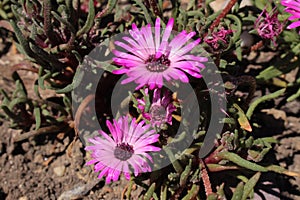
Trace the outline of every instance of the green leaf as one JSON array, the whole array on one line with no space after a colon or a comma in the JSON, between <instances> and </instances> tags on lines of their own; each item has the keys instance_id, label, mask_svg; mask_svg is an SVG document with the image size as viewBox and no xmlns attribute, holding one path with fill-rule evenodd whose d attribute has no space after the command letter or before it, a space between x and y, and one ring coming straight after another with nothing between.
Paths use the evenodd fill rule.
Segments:
<instances>
[{"instance_id":1,"label":"green leaf","mask_svg":"<svg viewBox=\"0 0 300 200\"><path fill-rule=\"evenodd\" d=\"M20 98L16 98L12 100L9 104L9 109L12 110L15 105L27 102L29 100L27 98L23 97L18 97Z\"/></svg>"},{"instance_id":2,"label":"green leaf","mask_svg":"<svg viewBox=\"0 0 300 200\"><path fill-rule=\"evenodd\" d=\"M271 66L269 67L261 72L260 72L258 76L256 76L257 79L261 79L265 80L265 81L270 79L274 77L276 77L282 74L283 72L275 67L276 66Z\"/></svg>"},{"instance_id":3,"label":"green leaf","mask_svg":"<svg viewBox=\"0 0 300 200\"><path fill-rule=\"evenodd\" d=\"M285 42L297 42L297 43L299 42L299 38L297 37L299 37L297 32L295 31L288 30L284 30L283 33L282 32ZM286 17L287 18L289 15L286 16Z\"/></svg>"},{"instance_id":4,"label":"green leaf","mask_svg":"<svg viewBox=\"0 0 300 200\"><path fill-rule=\"evenodd\" d=\"M228 152L225 151L225 152L218 153L217 156L230 161L242 167L255 171L267 172L268 170L264 167L257 164L251 162L244 159L238 155L234 153Z\"/></svg>"},{"instance_id":5,"label":"green leaf","mask_svg":"<svg viewBox=\"0 0 300 200\"><path fill-rule=\"evenodd\" d=\"M296 177L300 177L300 173L298 172L296 172L290 171L280 166L275 165L271 165L267 167L266 168L270 171L272 171L278 173L287 175L293 177L298 176Z\"/></svg>"},{"instance_id":6,"label":"green leaf","mask_svg":"<svg viewBox=\"0 0 300 200\"><path fill-rule=\"evenodd\" d=\"M116 6L116 5L118 1L116 0L108 0L107 7L106 6L107 12L106 10L106 15L111 13Z\"/></svg>"},{"instance_id":7,"label":"green leaf","mask_svg":"<svg viewBox=\"0 0 300 200\"><path fill-rule=\"evenodd\" d=\"M255 0L254 2L255 6L261 10L262 10L268 5L270 5L269 1L267 0Z\"/></svg>"},{"instance_id":8,"label":"green leaf","mask_svg":"<svg viewBox=\"0 0 300 200\"><path fill-rule=\"evenodd\" d=\"M114 65L111 64L107 62L102 62L96 61L97 65L97 67L99 67L104 70L112 73L112 71L119 69L119 68Z\"/></svg>"},{"instance_id":9,"label":"green leaf","mask_svg":"<svg viewBox=\"0 0 300 200\"><path fill-rule=\"evenodd\" d=\"M300 87L297 92L289 97L287 100L289 102L290 102L296 99L300 96Z\"/></svg>"},{"instance_id":10,"label":"green leaf","mask_svg":"<svg viewBox=\"0 0 300 200\"><path fill-rule=\"evenodd\" d=\"M261 151L252 150L250 149L247 151L252 160L256 162L260 162L269 151L272 148L263 148L263 150Z\"/></svg>"},{"instance_id":11,"label":"green leaf","mask_svg":"<svg viewBox=\"0 0 300 200\"><path fill-rule=\"evenodd\" d=\"M242 59L242 49L240 45L236 48L236 52L237 58L240 62Z\"/></svg>"},{"instance_id":12,"label":"green leaf","mask_svg":"<svg viewBox=\"0 0 300 200\"><path fill-rule=\"evenodd\" d=\"M242 29L242 23L239 18L236 15L228 14L227 13L226 17L231 19L235 22L234 24L236 25L230 25L235 27L229 27L234 30L236 30L233 33L233 35L232 40L234 44L239 38L240 40L240 37Z\"/></svg>"},{"instance_id":13,"label":"green leaf","mask_svg":"<svg viewBox=\"0 0 300 200\"><path fill-rule=\"evenodd\" d=\"M54 17L55 18L60 22L66 26L72 33L75 33L76 32L74 26L68 21L57 14L56 12L52 11L51 12L51 13Z\"/></svg>"},{"instance_id":14,"label":"green leaf","mask_svg":"<svg viewBox=\"0 0 300 200\"><path fill-rule=\"evenodd\" d=\"M238 121L242 129L246 130L250 132L252 132L252 128L247 118L247 117L242 109L235 103L233 104L234 108L236 108L238 111Z\"/></svg>"},{"instance_id":15,"label":"green leaf","mask_svg":"<svg viewBox=\"0 0 300 200\"><path fill-rule=\"evenodd\" d=\"M249 179L249 181L247 181L244 187L244 190L243 195L241 199L244 200L248 199L247 198L253 190L261 175L260 171L259 173L258 171L254 176Z\"/></svg>"},{"instance_id":16,"label":"green leaf","mask_svg":"<svg viewBox=\"0 0 300 200\"><path fill-rule=\"evenodd\" d=\"M40 94L39 89L38 81L36 80L34 84L34 91L36 95L38 98L42 98Z\"/></svg>"},{"instance_id":17,"label":"green leaf","mask_svg":"<svg viewBox=\"0 0 300 200\"><path fill-rule=\"evenodd\" d=\"M258 104L262 103L262 102L276 98L282 95L287 90L284 88L275 92L261 97L257 99L253 102L251 104L248 110L247 109L246 117L247 115L248 119L250 119L254 111Z\"/></svg>"},{"instance_id":18,"label":"green leaf","mask_svg":"<svg viewBox=\"0 0 300 200\"><path fill-rule=\"evenodd\" d=\"M156 183L152 183L148 190L145 194L144 196L144 200L150 200L154 193L156 185Z\"/></svg>"},{"instance_id":19,"label":"green leaf","mask_svg":"<svg viewBox=\"0 0 300 200\"><path fill-rule=\"evenodd\" d=\"M38 130L40 128L41 122L41 112L40 108L36 107L34 109L34 113L36 124L35 130Z\"/></svg>"},{"instance_id":20,"label":"green leaf","mask_svg":"<svg viewBox=\"0 0 300 200\"><path fill-rule=\"evenodd\" d=\"M65 87L66 88L58 89L57 88L56 93L60 94L67 93L71 92L73 89L73 83L70 84Z\"/></svg>"},{"instance_id":21,"label":"green leaf","mask_svg":"<svg viewBox=\"0 0 300 200\"><path fill-rule=\"evenodd\" d=\"M14 20L10 20L10 22L14 30L14 32L18 41L20 45L21 48L22 46L22 49L28 56L33 57L34 57L32 52L29 46L29 44L27 40L24 36Z\"/></svg>"},{"instance_id":22,"label":"green leaf","mask_svg":"<svg viewBox=\"0 0 300 200\"><path fill-rule=\"evenodd\" d=\"M166 183L161 187L161 192L160 199L163 200L167 200L167 196L168 186Z\"/></svg>"},{"instance_id":23,"label":"green leaf","mask_svg":"<svg viewBox=\"0 0 300 200\"><path fill-rule=\"evenodd\" d=\"M38 83L39 87L43 90L47 89L46 88L44 83L46 79L50 78L52 76L50 71L48 72L44 75L39 77L38 79Z\"/></svg>"},{"instance_id":24,"label":"green leaf","mask_svg":"<svg viewBox=\"0 0 300 200\"><path fill-rule=\"evenodd\" d=\"M293 60L294 56L294 54L289 54L285 56L277 62L273 63L275 64L271 66L259 73L260 74L256 76L256 79L258 79L262 81L267 81L271 79L272 78L277 77L281 75L289 72L295 68L299 66L300 61L298 60L292 62L291 60Z\"/></svg>"},{"instance_id":25,"label":"green leaf","mask_svg":"<svg viewBox=\"0 0 300 200\"><path fill-rule=\"evenodd\" d=\"M237 186L235 190L231 199L232 200L241 200L243 195L244 187L244 183L242 182L240 182Z\"/></svg>"},{"instance_id":26,"label":"green leaf","mask_svg":"<svg viewBox=\"0 0 300 200\"><path fill-rule=\"evenodd\" d=\"M211 193L213 194L209 194L207 197L207 200L218 200L218 198L217 194Z\"/></svg>"},{"instance_id":27,"label":"green leaf","mask_svg":"<svg viewBox=\"0 0 300 200\"><path fill-rule=\"evenodd\" d=\"M174 168L177 173L181 173L183 170L182 166L181 165L177 159L175 157L173 153L170 149L170 148L166 146L164 147L163 148L163 149L166 153L168 155L169 159L172 164Z\"/></svg>"},{"instance_id":28,"label":"green leaf","mask_svg":"<svg viewBox=\"0 0 300 200\"><path fill-rule=\"evenodd\" d=\"M134 0L139 7L141 7L141 8L143 11L143 13L148 24L149 24L153 25L153 23L147 8L146 7L142 2L143 1L138 0Z\"/></svg>"},{"instance_id":29,"label":"green leaf","mask_svg":"<svg viewBox=\"0 0 300 200\"><path fill-rule=\"evenodd\" d=\"M179 182L181 187L185 186L186 183L189 175L190 175L191 169L192 161L190 158L189 163L186 167L185 169L182 173L180 177L180 182Z\"/></svg>"},{"instance_id":30,"label":"green leaf","mask_svg":"<svg viewBox=\"0 0 300 200\"><path fill-rule=\"evenodd\" d=\"M95 11L94 2L95 1L91 0L89 2L89 11L86 23L85 24L76 34L77 37L83 34L88 32L91 28L93 25L95 15Z\"/></svg>"},{"instance_id":31,"label":"green leaf","mask_svg":"<svg viewBox=\"0 0 300 200\"><path fill-rule=\"evenodd\" d=\"M182 198L182 200L186 200L195 199L195 198L198 194L200 188L199 185L195 184L193 184L191 189L188 191L187 195Z\"/></svg>"},{"instance_id":32,"label":"green leaf","mask_svg":"<svg viewBox=\"0 0 300 200\"><path fill-rule=\"evenodd\" d=\"M16 96L27 97L27 91L23 81L22 80L17 72L14 72L12 75L12 76L16 83L16 90L14 92L13 96Z\"/></svg>"}]
</instances>

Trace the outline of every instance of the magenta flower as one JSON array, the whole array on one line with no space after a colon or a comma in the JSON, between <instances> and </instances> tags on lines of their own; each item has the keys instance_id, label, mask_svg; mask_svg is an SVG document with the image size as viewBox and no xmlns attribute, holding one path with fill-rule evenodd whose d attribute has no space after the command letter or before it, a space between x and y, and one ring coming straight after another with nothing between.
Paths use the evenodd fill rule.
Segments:
<instances>
[{"instance_id":1,"label":"magenta flower","mask_svg":"<svg viewBox=\"0 0 300 200\"><path fill-rule=\"evenodd\" d=\"M112 135L112 138L101 130L99 132L102 137L97 137L88 140L94 144L86 147L85 150L92 151L92 160L86 163L88 165L95 164L94 168L95 172L101 171L98 177L100 179L106 175L106 183L118 180L122 171L125 176L125 178L129 180L131 171L136 176L141 173L146 172L150 172L151 168L149 164L149 161L153 162L151 156L146 152L155 152L160 151L161 148L150 145L158 141L159 134L156 134L154 130L150 130L151 125L145 125L144 120L137 124L135 118L130 122L128 121L128 117L121 117L118 121L114 120L112 125L110 121L106 122L108 128Z\"/></svg>"},{"instance_id":2,"label":"magenta flower","mask_svg":"<svg viewBox=\"0 0 300 200\"><path fill-rule=\"evenodd\" d=\"M287 27L288 28L290 29L295 28L300 26L300 0L282 0L281 3L282 5L286 7L284 10L285 11L293 15L288 18L289 20L293 20L297 19L298 20L294 22ZM299 33L300 35L300 30Z\"/></svg>"},{"instance_id":3,"label":"magenta flower","mask_svg":"<svg viewBox=\"0 0 300 200\"><path fill-rule=\"evenodd\" d=\"M148 108L146 107L147 101L146 103L145 97L142 99L138 99L138 106L137 106L140 110L142 114L143 118L144 118L150 121L153 127L160 128L165 124L167 123L171 125L172 125L172 114L176 109L177 108L173 105L172 100L171 93L167 91L165 92L163 97L161 99L161 90L159 89L155 89L154 92L151 106ZM146 88L145 93L145 95L148 95L148 91Z\"/></svg>"},{"instance_id":4,"label":"magenta flower","mask_svg":"<svg viewBox=\"0 0 300 200\"><path fill-rule=\"evenodd\" d=\"M185 45L196 33L192 32L188 34L185 30L177 35L170 41L169 40L173 26L174 19L170 19L163 34L161 33L160 20L158 17L155 24L154 35L152 32L151 25L149 24L139 30L135 24L132 24L132 30L129 31L131 37L124 37L122 38L126 43L119 41L114 42L116 45L123 48L126 52L122 52L117 50L112 50L116 57L112 58L116 64L122 66L120 69L113 71L114 74L127 74L128 78L122 81L122 85L133 81L140 85L136 88L138 89L144 86L149 86L151 90L157 87L160 88L163 86L163 80L169 81L174 80L179 80L185 83L189 81L186 73L194 77L201 78L200 69L205 67L202 63L207 61L207 58L193 55L190 53L192 49L199 44L200 39L198 39Z\"/></svg>"},{"instance_id":5,"label":"magenta flower","mask_svg":"<svg viewBox=\"0 0 300 200\"><path fill-rule=\"evenodd\" d=\"M209 36L207 36L204 40L211 48L212 46L213 51L217 51L219 50L226 49L228 47L229 43L229 35L230 35L234 32L231 30L227 30L222 27L219 31L215 32L214 32Z\"/></svg>"},{"instance_id":6,"label":"magenta flower","mask_svg":"<svg viewBox=\"0 0 300 200\"><path fill-rule=\"evenodd\" d=\"M283 25L278 19L278 13L277 8L275 8L269 13L265 10L267 9L264 9L257 19L254 26L261 38L270 39L276 46L276 39L283 29Z\"/></svg>"}]
</instances>

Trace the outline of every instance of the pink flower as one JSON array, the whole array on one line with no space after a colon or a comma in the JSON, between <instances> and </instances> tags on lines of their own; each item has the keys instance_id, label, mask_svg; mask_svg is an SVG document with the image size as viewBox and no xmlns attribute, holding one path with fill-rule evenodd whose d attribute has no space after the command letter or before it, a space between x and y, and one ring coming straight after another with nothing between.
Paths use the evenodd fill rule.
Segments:
<instances>
[{"instance_id":1,"label":"pink flower","mask_svg":"<svg viewBox=\"0 0 300 200\"><path fill-rule=\"evenodd\" d=\"M153 127L160 128L165 124L167 123L171 125L172 125L172 114L176 109L176 108L172 103L172 98L170 92L166 91L161 99L161 90L159 89L155 89L154 92L151 106L148 109L146 106L147 104L145 96L143 99L136 100L138 101L138 106L137 106L140 110L144 118L150 121ZM145 90L145 95L148 95L148 89Z\"/></svg>"},{"instance_id":2,"label":"pink flower","mask_svg":"<svg viewBox=\"0 0 300 200\"><path fill-rule=\"evenodd\" d=\"M286 7L284 10L285 11L293 15L288 18L289 20L293 20L297 19L298 20L294 22L287 27L288 28L290 29L295 28L300 26L300 0L282 0L281 3L282 5ZM300 30L299 33L300 35Z\"/></svg>"},{"instance_id":3,"label":"pink flower","mask_svg":"<svg viewBox=\"0 0 300 200\"><path fill-rule=\"evenodd\" d=\"M175 80L179 80L185 83L189 81L186 73L197 78L201 78L200 69L205 67L202 63L207 61L207 58L193 55L189 52L199 44L200 39L198 39L185 45L197 33L193 32L188 34L185 30L177 35L170 41L170 37L173 26L174 19L170 19L163 34L161 32L160 21L157 17L153 35L150 23L139 30L135 24L132 24L132 30L129 31L131 37L125 37L121 38L126 42L117 41L114 43L118 46L123 48L126 52L122 52L117 50L112 50L116 57L112 58L116 64L122 66L120 69L113 71L114 74L127 74L128 78L122 81L122 85L133 81L138 84L137 90L138 89L146 85L150 87L151 90L157 87L162 88L164 80L168 81Z\"/></svg>"},{"instance_id":4,"label":"pink flower","mask_svg":"<svg viewBox=\"0 0 300 200\"><path fill-rule=\"evenodd\" d=\"M97 137L88 140L94 145L86 146L85 150L92 151L92 160L86 163L88 165L95 164L94 168L95 172L101 171L98 177L100 179L106 175L106 183L118 180L122 171L126 179L130 180L130 172L133 172L136 177L139 173L150 172L151 168L149 164L149 161L153 162L151 156L146 152L155 152L160 151L161 148L150 145L158 141L159 134L156 134L154 130L150 130L151 125L145 125L144 120L137 124L135 118L130 122L128 121L128 117L122 117L118 121L114 120L112 125L110 121L106 122L108 128L112 135L112 138L101 130L99 132L102 137Z\"/></svg>"},{"instance_id":5,"label":"pink flower","mask_svg":"<svg viewBox=\"0 0 300 200\"><path fill-rule=\"evenodd\" d=\"M264 9L257 19L254 26L258 33L262 38L269 39L276 45L275 41L278 36L282 31L283 29L283 25L278 19L278 13L277 8L275 8L269 13L265 10L267 9ZM263 16L264 14L264 18Z\"/></svg>"},{"instance_id":6,"label":"pink flower","mask_svg":"<svg viewBox=\"0 0 300 200\"><path fill-rule=\"evenodd\" d=\"M231 30L227 30L222 27L221 30L217 31L218 32L214 32L209 36L207 36L204 40L211 48L212 46L213 51L215 51L225 49L228 47L229 39L229 35L233 33L233 31Z\"/></svg>"}]
</instances>

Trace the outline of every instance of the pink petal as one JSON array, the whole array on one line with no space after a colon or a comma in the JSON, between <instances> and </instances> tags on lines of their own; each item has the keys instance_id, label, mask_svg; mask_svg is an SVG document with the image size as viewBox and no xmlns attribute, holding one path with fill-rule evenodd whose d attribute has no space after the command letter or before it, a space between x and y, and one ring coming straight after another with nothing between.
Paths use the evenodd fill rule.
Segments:
<instances>
[{"instance_id":1,"label":"pink petal","mask_svg":"<svg viewBox=\"0 0 300 200\"><path fill-rule=\"evenodd\" d=\"M144 64L142 63L137 61L131 60L120 58L116 58L115 56L112 60L117 64L120 65L130 68L130 67L134 67L139 66Z\"/></svg>"},{"instance_id":2,"label":"pink petal","mask_svg":"<svg viewBox=\"0 0 300 200\"><path fill-rule=\"evenodd\" d=\"M179 50L175 53L173 54L175 55L171 56L170 57L169 59L173 60L172 59L173 56L177 55L175 56L180 56L187 53L192 50L195 46L199 44L201 40L199 39L196 40L190 43L184 47Z\"/></svg>"},{"instance_id":3,"label":"pink petal","mask_svg":"<svg viewBox=\"0 0 300 200\"><path fill-rule=\"evenodd\" d=\"M120 51L114 49L114 50L111 51L117 56L121 58L129 59L132 60L137 61L141 63L145 62L141 59L142 58L136 56L136 55L129 54L124 52L120 52Z\"/></svg>"},{"instance_id":4,"label":"pink petal","mask_svg":"<svg viewBox=\"0 0 300 200\"><path fill-rule=\"evenodd\" d=\"M160 33L161 35L160 30L160 18L157 18L155 24L155 48L157 52L158 50L158 49L160 45Z\"/></svg>"},{"instance_id":5,"label":"pink petal","mask_svg":"<svg viewBox=\"0 0 300 200\"><path fill-rule=\"evenodd\" d=\"M108 120L106 120L106 124L108 128L109 129L111 134L112 134L113 137L115 142L118 143L119 143L119 140L118 135L116 131L114 124L113 126L112 123Z\"/></svg>"},{"instance_id":6,"label":"pink petal","mask_svg":"<svg viewBox=\"0 0 300 200\"><path fill-rule=\"evenodd\" d=\"M288 28L290 29L295 28L300 26L300 21L296 21L298 22L294 22L287 27Z\"/></svg>"},{"instance_id":7,"label":"pink petal","mask_svg":"<svg viewBox=\"0 0 300 200\"><path fill-rule=\"evenodd\" d=\"M98 179L100 179L108 173L109 169L108 167L107 167L103 169L98 176Z\"/></svg>"},{"instance_id":8,"label":"pink petal","mask_svg":"<svg viewBox=\"0 0 300 200\"><path fill-rule=\"evenodd\" d=\"M112 73L115 74L119 75L122 74L126 74L128 71L128 69L124 68L119 68L121 69L113 70Z\"/></svg>"},{"instance_id":9,"label":"pink petal","mask_svg":"<svg viewBox=\"0 0 300 200\"><path fill-rule=\"evenodd\" d=\"M135 80L137 78L133 77L129 77L121 81L121 84L126 84L131 82Z\"/></svg>"},{"instance_id":10,"label":"pink petal","mask_svg":"<svg viewBox=\"0 0 300 200\"><path fill-rule=\"evenodd\" d=\"M86 165L91 165L96 163L97 162L99 161L95 159L94 159L92 160L91 160L87 162L86 161Z\"/></svg>"},{"instance_id":11,"label":"pink petal","mask_svg":"<svg viewBox=\"0 0 300 200\"><path fill-rule=\"evenodd\" d=\"M148 43L148 48L150 49L151 55L155 53L155 46L152 34L152 32L150 24L145 28L145 32L144 34L146 39L147 45Z\"/></svg>"},{"instance_id":12,"label":"pink petal","mask_svg":"<svg viewBox=\"0 0 300 200\"><path fill-rule=\"evenodd\" d=\"M174 21L174 19L173 18L169 19L169 20L166 27L165 31L163 35L162 42L167 41L168 41L169 38L173 27Z\"/></svg>"},{"instance_id":13,"label":"pink petal","mask_svg":"<svg viewBox=\"0 0 300 200\"><path fill-rule=\"evenodd\" d=\"M174 41L174 44L172 43L173 41L171 41L170 46L172 46L172 50L170 56L172 56L172 55L177 53L175 52L179 50L177 49L179 49L189 40L194 36L197 34L194 32L192 32L188 34L179 41ZM175 40L175 39L176 38L172 39Z\"/></svg>"}]
</instances>

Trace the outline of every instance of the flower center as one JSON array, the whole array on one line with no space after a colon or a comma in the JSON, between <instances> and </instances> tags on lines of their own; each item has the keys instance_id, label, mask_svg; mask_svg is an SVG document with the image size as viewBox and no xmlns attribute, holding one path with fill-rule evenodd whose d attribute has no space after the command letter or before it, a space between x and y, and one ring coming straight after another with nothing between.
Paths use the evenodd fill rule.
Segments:
<instances>
[{"instance_id":1,"label":"flower center","mask_svg":"<svg viewBox=\"0 0 300 200\"><path fill-rule=\"evenodd\" d=\"M163 54L158 58L155 57L155 55L150 55L148 59L147 59L145 63L147 64L146 67L150 72L162 72L166 70L170 65L170 61L167 56Z\"/></svg>"},{"instance_id":2,"label":"flower center","mask_svg":"<svg viewBox=\"0 0 300 200\"><path fill-rule=\"evenodd\" d=\"M129 159L134 153L133 146L128 144L129 143L120 143L122 144L117 144L116 148L115 146L114 154L115 158L119 159L120 160L125 161Z\"/></svg>"},{"instance_id":3,"label":"flower center","mask_svg":"<svg viewBox=\"0 0 300 200\"><path fill-rule=\"evenodd\" d=\"M164 121L166 117L166 111L164 107L162 106L156 105L152 105L150 109L151 119L151 120L155 121L159 121L163 123L164 123Z\"/></svg>"}]
</instances>

